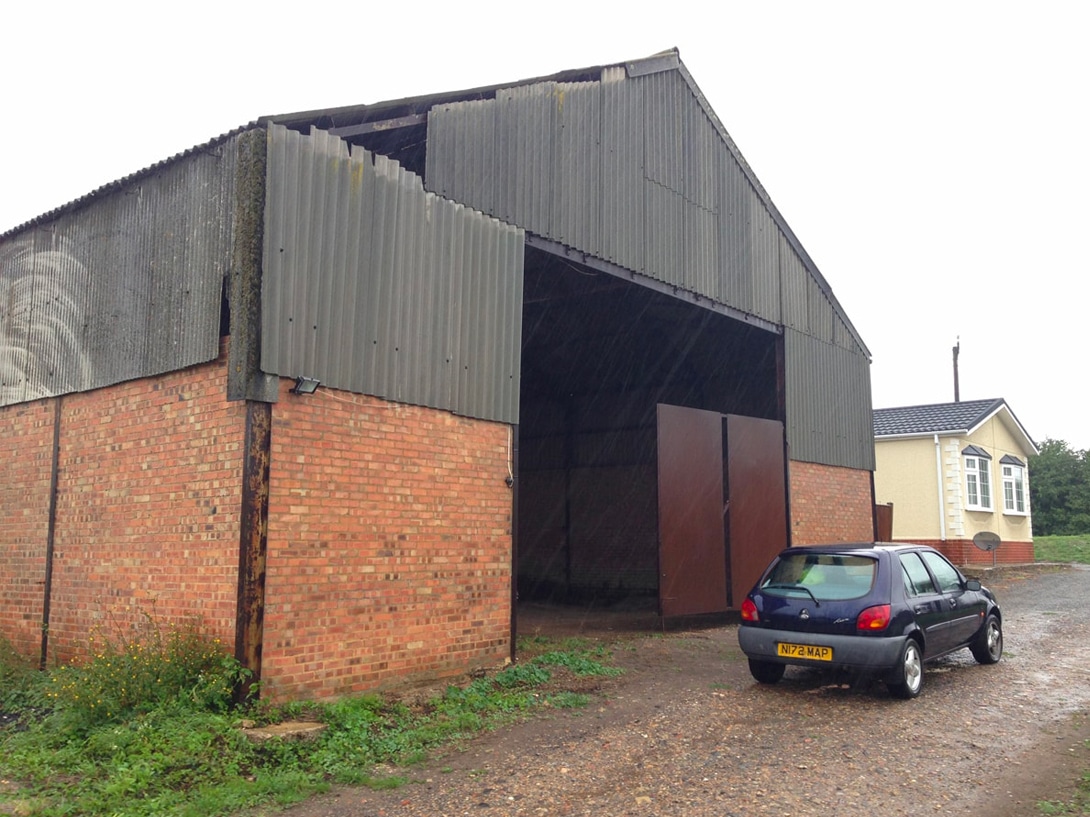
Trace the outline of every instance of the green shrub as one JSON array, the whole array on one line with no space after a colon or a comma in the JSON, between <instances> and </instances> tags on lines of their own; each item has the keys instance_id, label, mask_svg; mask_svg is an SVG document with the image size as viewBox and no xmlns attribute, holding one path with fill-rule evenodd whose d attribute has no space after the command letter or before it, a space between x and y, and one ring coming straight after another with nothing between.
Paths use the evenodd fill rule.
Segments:
<instances>
[{"instance_id":1,"label":"green shrub","mask_svg":"<svg viewBox=\"0 0 1090 817\"><path fill-rule=\"evenodd\" d=\"M218 639L207 634L196 620L161 626L148 615L142 636L120 644L98 633L89 638L90 659L82 663L62 666L52 671L44 694L55 716L63 720L64 727L80 734L97 725L123 722L137 715L165 707L188 711L223 713L231 708L236 687L247 675L235 659L227 654Z\"/></svg>"}]
</instances>

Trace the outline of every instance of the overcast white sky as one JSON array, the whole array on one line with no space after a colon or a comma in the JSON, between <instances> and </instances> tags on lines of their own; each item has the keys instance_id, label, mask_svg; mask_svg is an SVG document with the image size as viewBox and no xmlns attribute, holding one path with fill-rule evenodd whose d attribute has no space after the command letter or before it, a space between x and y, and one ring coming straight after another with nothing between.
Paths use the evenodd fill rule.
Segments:
<instances>
[{"instance_id":1,"label":"overcast white sky","mask_svg":"<svg viewBox=\"0 0 1090 817\"><path fill-rule=\"evenodd\" d=\"M102 2L11 3L2 14L5 45L0 51L0 233L92 190L264 115L341 106L486 85L646 56L674 46L775 203L822 272L871 351L875 408L953 401L952 348L960 337L960 392L962 400L1003 397L1035 440L1064 439L1076 449L1090 449L1088 295L1090 200L1090 2L1005 3L949 0L906 3L813 1L622 4L585 2L378 3L327 1L287 5L226 0L167 4Z\"/></svg>"}]
</instances>

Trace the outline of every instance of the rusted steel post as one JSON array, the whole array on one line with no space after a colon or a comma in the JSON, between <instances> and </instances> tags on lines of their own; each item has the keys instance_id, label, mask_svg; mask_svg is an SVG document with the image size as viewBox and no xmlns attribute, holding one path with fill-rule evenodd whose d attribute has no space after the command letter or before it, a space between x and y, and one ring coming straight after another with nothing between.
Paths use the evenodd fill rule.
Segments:
<instances>
[{"instance_id":1,"label":"rusted steel post","mask_svg":"<svg viewBox=\"0 0 1090 817\"><path fill-rule=\"evenodd\" d=\"M63 396L57 396L54 401L54 420L52 450L46 548L43 584L43 602L39 669L45 670L47 665L49 628L51 608L51 594L56 527L60 440Z\"/></svg>"},{"instance_id":2,"label":"rusted steel post","mask_svg":"<svg viewBox=\"0 0 1090 817\"><path fill-rule=\"evenodd\" d=\"M236 692L240 702L248 697L254 684L260 682L263 634L263 617L265 602L265 581L268 523L272 405L266 402L248 401L247 406L241 509L235 658L251 673Z\"/></svg>"}]
</instances>

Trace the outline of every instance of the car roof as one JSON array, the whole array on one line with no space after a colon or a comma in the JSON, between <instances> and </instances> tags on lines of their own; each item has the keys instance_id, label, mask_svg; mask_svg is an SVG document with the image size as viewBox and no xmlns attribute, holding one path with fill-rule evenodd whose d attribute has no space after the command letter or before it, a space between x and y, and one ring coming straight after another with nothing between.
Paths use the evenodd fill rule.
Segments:
<instances>
[{"instance_id":1,"label":"car roof","mask_svg":"<svg viewBox=\"0 0 1090 817\"><path fill-rule=\"evenodd\" d=\"M795 546L781 551L781 555L803 553L842 554L868 552L875 554L882 552L901 552L911 550L935 550L929 546L920 544L906 543L868 542L864 543L849 543Z\"/></svg>"}]
</instances>

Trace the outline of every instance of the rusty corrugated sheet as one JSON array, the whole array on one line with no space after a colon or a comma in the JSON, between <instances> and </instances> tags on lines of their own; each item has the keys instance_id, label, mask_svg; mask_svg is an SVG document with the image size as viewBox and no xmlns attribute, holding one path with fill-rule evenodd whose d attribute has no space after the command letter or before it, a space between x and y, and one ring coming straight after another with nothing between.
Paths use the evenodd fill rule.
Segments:
<instances>
[{"instance_id":1,"label":"rusty corrugated sheet","mask_svg":"<svg viewBox=\"0 0 1090 817\"><path fill-rule=\"evenodd\" d=\"M7 235L0 245L0 405L85 390L170 371L214 359L218 354L223 282L230 251L234 178L235 136L104 189L98 195Z\"/></svg>"},{"instance_id":2,"label":"rusty corrugated sheet","mask_svg":"<svg viewBox=\"0 0 1090 817\"><path fill-rule=\"evenodd\" d=\"M269 125L262 322L262 370L284 376L309 375L332 387L504 422L517 422L522 300L523 231L425 191L419 178L389 159L349 145L334 135L315 129L308 135Z\"/></svg>"}]
</instances>

